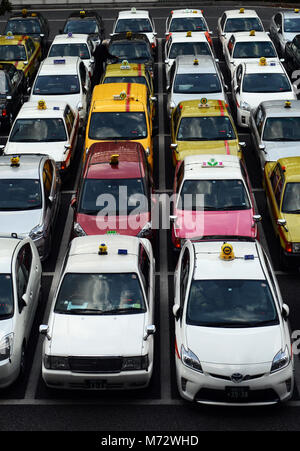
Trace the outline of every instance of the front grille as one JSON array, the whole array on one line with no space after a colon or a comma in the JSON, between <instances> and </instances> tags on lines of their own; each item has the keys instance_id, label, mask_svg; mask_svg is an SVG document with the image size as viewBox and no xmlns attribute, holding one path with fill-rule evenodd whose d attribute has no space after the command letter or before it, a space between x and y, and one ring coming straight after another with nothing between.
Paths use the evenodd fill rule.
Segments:
<instances>
[{"instance_id":1,"label":"front grille","mask_svg":"<svg viewBox=\"0 0 300 451\"><path fill-rule=\"evenodd\" d=\"M272 402L276 403L279 402L279 398L275 391L271 389L259 390L249 390L248 397L244 399L242 398L237 401L229 398L224 390L217 390L204 388L199 390L195 397L195 401L200 402L209 402L228 403L228 404L232 403L237 402L241 404L258 403L263 403Z\"/></svg>"},{"instance_id":2,"label":"front grille","mask_svg":"<svg viewBox=\"0 0 300 451\"><path fill-rule=\"evenodd\" d=\"M117 373L121 372L123 358L119 357L108 357L100 358L90 357L92 358L84 357L69 357L69 364L71 372L90 373Z\"/></svg>"},{"instance_id":3,"label":"front grille","mask_svg":"<svg viewBox=\"0 0 300 451\"><path fill-rule=\"evenodd\" d=\"M259 378L264 376L264 373L260 374L252 375L246 375L243 377L243 381L247 381ZM227 376L218 374L209 373L210 376L216 378L224 380L231 381L231 376Z\"/></svg>"}]
</instances>

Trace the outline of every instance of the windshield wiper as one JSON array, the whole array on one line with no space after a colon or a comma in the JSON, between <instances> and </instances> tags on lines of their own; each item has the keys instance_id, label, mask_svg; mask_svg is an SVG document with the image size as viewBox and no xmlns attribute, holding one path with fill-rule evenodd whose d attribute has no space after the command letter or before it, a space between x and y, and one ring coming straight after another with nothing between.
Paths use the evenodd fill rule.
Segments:
<instances>
[{"instance_id":1,"label":"windshield wiper","mask_svg":"<svg viewBox=\"0 0 300 451\"><path fill-rule=\"evenodd\" d=\"M296 214L300 213L300 209L294 209L296 210L292 210L284 211L284 213L289 214Z\"/></svg>"},{"instance_id":2,"label":"windshield wiper","mask_svg":"<svg viewBox=\"0 0 300 451\"><path fill-rule=\"evenodd\" d=\"M142 308L139 308L129 307L127 308L118 308L110 310L106 310L105 312L102 312L102 314L115 314L132 313L138 313L146 311Z\"/></svg>"}]
</instances>

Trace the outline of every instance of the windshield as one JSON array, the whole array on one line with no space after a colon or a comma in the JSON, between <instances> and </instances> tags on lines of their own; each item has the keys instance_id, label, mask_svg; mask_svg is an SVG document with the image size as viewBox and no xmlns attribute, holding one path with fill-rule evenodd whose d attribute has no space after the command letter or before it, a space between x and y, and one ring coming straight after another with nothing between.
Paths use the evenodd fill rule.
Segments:
<instances>
[{"instance_id":1,"label":"windshield","mask_svg":"<svg viewBox=\"0 0 300 451\"><path fill-rule=\"evenodd\" d=\"M122 19L118 20L117 25L116 23L115 33L118 33L130 31L136 33L140 33L153 32L152 27L149 19L145 18L136 18L132 19Z\"/></svg>"},{"instance_id":2,"label":"windshield","mask_svg":"<svg viewBox=\"0 0 300 451\"><path fill-rule=\"evenodd\" d=\"M135 83L142 84L146 86L147 86L147 82L145 77L141 76L108 76L110 77L106 77L103 83L105 84L108 83Z\"/></svg>"},{"instance_id":3,"label":"windshield","mask_svg":"<svg viewBox=\"0 0 300 451\"><path fill-rule=\"evenodd\" d=\"M195 73L193 74L180 74L176 75L174 83L173 91L174 93L193 94L218 93L222 92L221 84L219 78L216 74L199 74Z\"/></svg>"},{"instance_id":4,"label":"windshield","mask_svg":"<svg viewBox=\"0 0 300 451\"><path fill-rule=\"evenodd\" d=\"M76 94L80 93L80 85L79 80L77 75L42 75L37 78L33 90L33 94L40 95L46 94L48 95L71 94ZM59 67L58 70L59 73Z\"/></svg>"},{"instance_id":5,"label":"windshield","mask_svg":"<svg viewBox=\"0 0 300 451\"><path fill-rule=\"evenodd\" d=\"M300 183L295 182L293 183L290 182L286 184L286 185L283 198L282 207L282 211L283 213L294 214L299 214L300 212Z\"/></svg>"},{"instance_id":6,"label":"windshield","mask_svg":"<svg viewBox=\"0 0 300 451\"><path fill-rule=\"evenodd\" d=\"M264 31L261 23L259 19L254 17L252 18L233 18L227 19L224 30L224 32L230 32L234 33L239 32L249 31L253 30L258 31Z\"/></svg>"},{"instance_id":7,"label":"windshield","mask_svg":"<svg viewBox=\"0 0 300 451\"><path fill-rule=\"evenodd\" d=\"M146 311L146 307L139 279L137 273L104 273L100 274L80 273L67 273L64 278L60 287L54 310L55 313L74 314L86 315L93 314L126 314L143 313Z\"/></svg>"},{"instance_id":8,"label":"windshield","mask_svg":"<svg viewBox=\"0 0 300 451\"><path fill-rule=\"evenodd\" d=\"M139 213L146 212L148 211L148 204L142 178L135 178L133 179L86 179L84 184L80 201L79 212L83 214L97 215L99 211L103 209L104 206L100 196L104 194L107 205L105 205L105 212L114 216L119 215L127 215L137 208ZM112 196L111 201L109 201L110 196Z\"/></svg>"},{"instance_id":9,"label":"windshield","mask_svg":"<svg viewBox=\"0 0 300 451\"><path fill-rule=\"evenodd\" d=\"M172 32L195 31L207 31L207 27L203 18L199 17L188 17L184 18L174 18L172 19L169 31Z\"/></svg>"},{"instance_id":10,"label":"windshield","mask_svg":"<svg viewBox=\"0 0 300 451\"><path fill-rule=\"evenodd\" d=\"M300 117L269 117L266 121L263 134L263 141L300 141Z\"/></svg>"},{"instance_id":11,"label":"windshield","mask_svg":"<svg viewBox=\"0 0 300 451\"><path fill-rule=\"evenodd\" d=\"M97 26L97 21L92 19L81 19L81 18L77 20L71 20L67 22L64 28L63 33L66 34L69 32L71 32L75 34L89 34L98 33L99 31L98 24Z\"/></svg>"},{"instance_id":12,"label":"windshield","mask_svg":"<svg viewBox=\"0 0 300 451\"><path fill-rule=\"evenodd\" d=\"M0 48L0 60L3 61L26 61L27 59L25 48L22 44L14 45L1 45Z\"/></svg>"},{"instance_id":13,"label":"windshield","mask_svg":"<svg viewBox=\"0 0 300 451\"><path fill-rule=\"evenodd\" d=\"M239 210L250 209L251 207L248 195L242 180L222 180L216 179L218 180L185 180L180 191L177 208L185 210L223 211L228 210ZM204 202L202 197L198 195L204 195Z\"/></svg>"},{"instance_id":14,"label":"windshield","mask_svg":"<svg viewBox=\"0 0 300 451\"><path fill-rule=\"evenodd\" d=\"M273 57L277 58L276 50L271 42L265 42L240 42L236 43L233 54L233 58L259 58L264 57L269 58Z\"/></svg>"},{"instance_id":15,"label":"windshield","mask_svg":"<svg viewBox=\"0 0 300 451\"><path fill-rule=\"evenodd\" d=\"M183 117L180 122L177 134L177 141L184 141L188 140L192 141L197 140L201 141L210 140L229 140L236 139L235 133L229 118L225 116L214 116L210 117Z\"/></svg>"},{"instance_id":16,"label":"windshield","mask_svg":"<svg viewBox=\"0 0 300 451\"><path fill-rule=\"evenodd\" d=\"M245 74L243 81L243 91L246 92L268 93L281 92L288 92L292 91L290 83L288 78L285 74L275 73L265 73L263 74Z\"/></svg>"},{"instance_id":17,"label":"windshield","mask_svg":"<svg viewBox=\"0 0 300 451\"><path fill-rule=\"evenodd\" d=\"M193 280L190 291L187 308L186 322L191 325L211 327L260 327L279 323L278 317L271 292L269 287L265 280Z\"/></svg>"},{"instance_id":18,"label":"windshield","mask_svg":"<svg viewBox=\"0 0 300 451\"><path fill-rule=\"evenodd\" d=\"M12 285L12 280L11 275L7 274L0 274L0 320L6 319L12 316L13 316L14 310L13 296Z\"/></svg>"},{"instance_id":19,"label":"windshield","mask_svg":"<svg viewBox=\"0 0 300 451\"><path fill-rule=\"evenodd\" d=\"M298 18L289 18L284 19L284 31L287 32L296 33L300 32L300 19Z\"/></svg>"},{"instance_id":20,"label":"windshield","mask_svg":"<svg viewBox=\"0 0 300 451\"><path fill-rule=\"evenodd\" d=\"M18 119L15 123L9 139L10 142L50 142L67 141L67 137L64 123L61 118L45 119Z\"/></svg>"},{"instance_id":21,"label":"windshield","mask_svg":"<svg viewBox=\"0 0 300 451\"><path fill-rule=\"evenodd\" d=\"M148 44L145 42L129 41L131 42L113 42L109 47L109 53L112 55L117 57L122 60L139 61L151 59L151 55Z\"/></svg>"},{"instance_id":22,"label":"windshield","mask_svg":"<svg viewBox=\"0 0 300 451\"><path fill-rule=\"evenodd\" d=\"M92 113L89 128L89 138L97 140L120 139L126 139L130 140L143 139L147 137L147 127L145 115L143 112L123 112L119 113L115 112L106 112L102 113Z\"/></svg>"},{"instance_id":23,"label":"windshield","mask_svg":"<svg viewBox=\"0 0 300 451\"><path fill-rule=\"evenodd\" d=\"M42 198L40 182L39 180L29 179L0 179L0 211L14 211L38 209L42 209Z\"/></svg>"},{"instance_id":24,"label":"windshield","mask_svg":"<svg viewBox=\"0 0 300 451\"><path fill-rule=\"evenodd\" d=\"M81 43L74 43L70 44L53 44L51 48L48 56L51 57L62 56L60 57L67 56L78 56L82 59L85 60L90 58L90 55L89 50L87 44Z\"/></svg>"},{"instance_id":25,"label":"windshield","mask_svg":"<svg viewBox=\"0 0 300 451\"><path fill-rule=\"evenodd\" d=\"M14 34L20 34L18 35L29 34L39 34L41 33L41 29L40 24L38 19L32 19L34 18L30 19L12 19L8 21L4 34L7 34L8 31L10 31Z\"/></svg>"},{"instance_id":26,"label":"windshield","mask_svg":"<svg viewBox=\"0 0 300 451\"><path fill-rule=\"evenodd\" d=\"M171 45L169 53L169 57L170 59L174 59L178 56L185 55L212 55L211 50L209 44L205 42L182 42L176 43L176 42Z\"/></svg>"}]
</instances>

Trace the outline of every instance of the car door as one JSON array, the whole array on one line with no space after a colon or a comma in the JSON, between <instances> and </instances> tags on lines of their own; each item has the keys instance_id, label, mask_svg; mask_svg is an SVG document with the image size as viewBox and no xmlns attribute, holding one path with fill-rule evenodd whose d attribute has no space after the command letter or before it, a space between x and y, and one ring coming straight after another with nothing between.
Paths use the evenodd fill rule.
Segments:
<instances>
[{"instance_id":1,"label":"car door","mask_svg":"<svg viewBox=\"0 0 300 451\"><path fill-rule=\"evenodd\" d=\"M81 101L83 108L84 113L84 117L86 117L90 100L91 90L91 84L89 75L83 62L81 61L79 65L79 74L81 85Z\"/></svg>"},{"instance_id":2,"label":"car door","mask_svg":"<svg viewBox=\"0 0 300 451\"><path fill-rule=\"evenodd\" d=\"M57 174L56 168L51 159L47 159L44 163L43 168L43 179L44 201L44 223L45 235L49 240L49 244L51 244L51 236L53 232L55 220L57 215L59 206L60 182L59 177Z\"/></svg>"},{"instance_id":3,"label":"car door","mask_svg":"<svg viewBox=\"0 0 300 451\"><path fill-rule=\"evenodd\" d=\"M74 156L77 144L78 136L79 118L79 114L78 112L74 113L69 105L67 105L64 112L64 119L67 130L67 131L69 146L68 154L66 158L67 164L69 165L71 160Z\"/></svg>"},{"instance_id":4,"label":"car door","mask_svg":"<svg viewBox=\"0 0 300 451\"><path fill-rule=\"evenodd\" d=\"M227 45L224 46L224 56L227 67L230 72L231 72L231 63L234 46L235 42L235 38L234 35L232 35L229 40Z\"/></svg>"},{"instance_id":5,"label":"car door","mask_svg":"<svg viewBox=\"0 0 300 451\"><path fill-rule=\"evenodd\" d=\"M280 217L280 209L282 196L284 185L284 174L279 164L276 164L269 178L266 173L265 180L266 187L267 193L267 197L270 214L271 218L276 234L278 233L277 221Z\"/></svg>"},{"instance_id":6,"label":"car door","mask_svg":"<svg viewBox=\"0 0 300 451\"><path fill-rule=\"evenodd\" d=\"M234 103L238 109L241 102L241 91L242 87L243 71L243 65L239 65L234 72L233 76L232 85L232 94Z\"/></svg>"},{"instance_id":7,"label":"car door","mask_svg":"<svg viewBox=\"0 0 300 451\"><path fill-rule=\"evenodd\" d=\"M261 163L262 168L264 167L265 161L265 150L259 147L262 145L262 137L265 120L265 115L261 107L258 107L255 113L250 122L251 126L253 144L254 144L258 157Z\"/></svg>"}]
</instances>

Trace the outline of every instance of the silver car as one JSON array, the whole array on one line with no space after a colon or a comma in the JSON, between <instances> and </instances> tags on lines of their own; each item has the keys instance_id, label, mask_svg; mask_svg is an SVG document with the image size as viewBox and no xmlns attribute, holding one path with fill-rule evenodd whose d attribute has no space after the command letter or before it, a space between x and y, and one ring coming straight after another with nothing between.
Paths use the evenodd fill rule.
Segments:
<instances>
[{"instance_id":1,"label":"silver car","mask_svg":"<svg viewBox=\"0 0 300 451\"><path fill-rule=\"evenodd\" d=\"M50 254L55 222L59 208L60 202L60 196L61 180L57 171L55 161L48 156L42 155L22 155L18 156L0 156L0 233L10 233L12 231L23 236L28 236L34 241L41 259L45 260Z\"/></svg>"},{"instance_id":2,"label":"silver car","mask_svg":"<svg viewBox=\"0 0 300 451\"><path fill-rule=\"evenodd\" d=\"M271 19L270 26L270 36L274 43L280 56L283 57L285 50L285 46L287 42L292 41L295 36L300 33L300 13L299 9L295 9L288 11L280 11L275 14Z\"/></svg>"},{"instance_id":3,"label":"silver car","mask_svg":"<svg viewBox=\"0 0 300 451\"><path fill-rule=\"evenodd\" d=\"M250 121L250 127L252 136L252 140L260 161L262 170L264 170L265 163L269 161L276 161L281 158L285 157L300 156L300 100L293 100L289 101L279 100L261 102L256 111L251 110Z\"/></svg>"}]
</instances>

